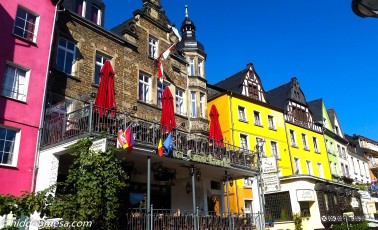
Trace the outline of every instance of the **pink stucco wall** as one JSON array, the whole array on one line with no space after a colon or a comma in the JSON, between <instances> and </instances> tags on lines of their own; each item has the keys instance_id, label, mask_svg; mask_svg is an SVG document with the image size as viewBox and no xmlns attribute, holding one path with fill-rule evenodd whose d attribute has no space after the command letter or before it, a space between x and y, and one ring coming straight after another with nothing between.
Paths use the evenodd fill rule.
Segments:
<instances>
[{"instance_id":1,"label":"pink stucco wall","mask_svg":"<svg viewBox=\"0 0 378 230\"><path fill-rule=\"evenodd\" d=\"M0 125L10 127L17 128L21 130L19 151L17 165L16 167L11 167L0 165L0 193L6 194L8 193L18 195L24 190L30 191L31 187L34 161L40 120L44 94L44 90L46 79L52 31L54 22L55 8L51 0L40 0L36 1L24 0L11 0L9 1L2 1L0 5L0 19L1 23L0 30L1 37L0 48L0 83L2 86L5 67L7 61L12 62L30 69L30 75L26 102L22 102L4 97L0 95ZM39 22L36 43L30 43L18 38L12 34L14 22L18 5L19 5L39 15Z\"/></svg>"}]
</instances>

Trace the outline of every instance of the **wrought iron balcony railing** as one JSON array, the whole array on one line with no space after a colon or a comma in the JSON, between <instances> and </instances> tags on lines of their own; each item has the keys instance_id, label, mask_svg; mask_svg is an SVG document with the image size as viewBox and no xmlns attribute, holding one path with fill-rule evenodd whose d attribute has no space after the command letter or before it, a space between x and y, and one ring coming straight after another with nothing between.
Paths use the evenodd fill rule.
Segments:
<instances>
[{"instance_id":1,"label":"wrought iron balcony railing","mask_svg":"<svg viewBox=\"0 0 378 230\"><path fill-rule=\"evenodd\" d=\"M160 123L143 120L139 118L129 116L125 113L109 110L91 105L89 105L73 112L66 114L50 114L45 119L41 144L41 147L46 147L67 141L72 140L86 136L98 136L105 135L109 138L116 140L118 129L124 130L128 127L132 127L135 141L135 145L139 145L156 149L160 139L164 141L168 134L161 132L162 128ZM218 164L256 170L258 161L256 152L237 146L232 145L225 142L214 141L202 136L194 134L175 128L172 132L174 149L173 154L180 155L180 158L190 157L197 160L195 161L208 160L210 156L214 164Z\"/></svg>"}]
</instances>

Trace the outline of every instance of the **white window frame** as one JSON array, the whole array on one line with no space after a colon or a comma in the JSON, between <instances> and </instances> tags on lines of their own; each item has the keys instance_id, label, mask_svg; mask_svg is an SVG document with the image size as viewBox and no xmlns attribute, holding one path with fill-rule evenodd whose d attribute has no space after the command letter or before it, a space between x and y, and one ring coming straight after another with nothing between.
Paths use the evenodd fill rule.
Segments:
<instances>
[{"instance_id":1,"label":"white window frame","mask_svg":"<svg viewBox=\"0 0 378 230\"><path fill-rule=\"evenodd\" d=\"M206 118L205 107L205 95L204 93L200 93L200 115L202 118Z\"/></svg>"},{"instance_id":2,"label":"white window frame","mask_svg":"<svg viewBox=\"0 0 378 230\"><path fill-rule=\"evenodd\" d=\"M264 146L264 144L262 146L258 146L257 143L261 143L265 143L265 140L264 139L260 137L256 137L256 146L257 152L258 150L261 155L262 156L266 156Z\"/></svg>"},{"instance_id":3,"label":"white window frame","mask_svg":"<svg viewBox=\"0 0 378 230\"><path fill-rule=\"evenodd\" d=\"M330 168L331 174L335 175L332 161L329 161Z\"/></svg>"},{"instance_id":4,"label":"white window frame","mask_svg":"<svg viewBox=\"0 0 378 230\"><path fill-rule=\"evenodd\" d=\"M316 137L313 137L314 152L319 153L320 153L318 145L318 142Z\"/></svg>"},{"instance_id":5,"label":"white window frame","mask_svg":"<svg viewBox=\"0 0 378 230\"><path fill-rule=\"evenodd\" d=\"M76 12L79 16L84 17L85 17L86 13L86 7L87 3L86 5L86 0L82 0L83 6L82 4L82 8L80 14L78 13L76 7L77 7L76 3L77 5L77 0L75 2L75 14Z\"/></svg>"},{"instance_id":6,"label":"white window frame","mask_svg":"<svg viewBox=\"0 0 378 230\"><path fill-rule=\"evenodd\" d=\"M162 97L165 87L167 87L167 84L163 83L165 82L157 81L157 106L160 108L162 108Z\"/></svg>"},{"instance_id":7,"label":"white window frame","mask_svg":"<svg viewBox=\"0 0 378 230\"><path fill-rule=\"evenodd\" d=\"M0 125L0 128L8 130L12 130L12 131L16 132L16 133L13 144L14 144L13 146L12 159L10 163L1 163L0 164L1 165L16 167L17 165L19 152L20 146L21 131L22 130L13 128ZM2 162L3 158L3 152L1 152L0 153L0 162ZM2 151L3 151L4 146L0 146L1 149L2 147ZM0 137L1 140L2 139L4 137Z\"/></svg>"},{"instance_id":8,"label":"white window frame","mask_svg":"<svg viewBox=\"0 0 378 230\"><path fill-rule=\"evenodd\" d=\"M202 59L198 59L198 73L201 78L203 75L203 60Z\"/></svg>"},{"instance_id":9,"label":"white window frame","mask_svg":"<svg viewBox=\"0 0 378 230\"><path fill-rule=\"evenodd\" d=\"M290 136L291 146L297 148L298 146L296 142L295 131L291 129L289 130Z\"/></svg>"},{"instance_id":10,"label":"white window frame","mask_svg":"<svg viewBox=\"0 0 378 230\"><path fill-rule=\"evenodd\" d=\"M269 129L274 130L276 130L274 118L274 116L270 115L268 115L268 125Z\"/></svg>"},{"instance_id":11,"label":"white window frame","mask_svg":"<svg viewBox=\"0 0 378 230\"><path fill-rule=\"evenodd\" d=\"M176 94L175 92L176 100L176 113L180 115L185 115L184 108L185 108L184 105L184 91L180 89L176 88Z\"/></svg>"},{"instance_id":12,"label":"white window frame","mask_svg":"<svg viewBox=\"0 0 378 230\"><path fill-rule=\"evenodd\" d=\"M10 98L20 101L26 102L28 90L28 86L30 78L30 69L21 66L14 63L10 62L7 61L3 79L3 81L1 89L1 95ZM25 75L23 76L19 75L21 71ZM11 71L10 67L14 69Z\"/></svg>"},{"instance_id":13,"label":"white window frame","mask_svg":"<svg viewBox=\"0 0 378 230\"><path fill-rule=\"evenodd\" d=\"M252 183L253 185L252 179L249 177L245 178L244 177L243 183L243 187L246 188L252 188Z\"/></svg>"},{"instance_id":14,"label":"white window frame","mask_svg":"<svg viewBox=\"0 0 378 230\"><path fill-rule=\"evenodd\" d=\"M300 159L296 157L294 157L294 163L295 169L294 174L299 175L297 174L301 174L301 172Z\"/></svg>"},{"instance_id":15,"label":"white window frame","mask_svg":"<svg viewBox=\"0 0 378 230\"><path fill-rule=\"evenodd\" d=\"M320 178L324 178L324 172L322 164L319 162L317 163L318 175Z\"/></svg>"},{"instance_id":16,"label":"white window frame","mask_svg":"<svg viewBox=\"0 0 378 230\"><path fill-rule=\"evenodd\" d=\"M138 95L138 100L147 103L151 102L150 101L150 88L151 76L148 75L142 72L140 72L139 75Z\"/></svg>"},{"instance_id":17,"label":"white window frame","mask_svg":"<svg viewBox=\"0 0 378 230\"><path fill-rule=\"evenodd\" d=\"M269 142L271 143L271 147L272 155L276 157L276 159L280 159L279 149L278 148L278 142L274 141Z\"/></svg>"},{"instance_id":18,"label":"white window frame","mask_svg":"<svg viewBox=\"0 0 378 230\"><path fill-rule=\"evenodd\" d=\"M307 139L307 135L305 133L301 133L302 140L303 146L303 147L305 150L309 150L308 142Z\"/></svg>"},{"instance_id":19,"label":"white window frame","mask_svg":"<svg viewBox=\"0 0 378 230\"><path fill-rule=\"evenodd\" d=\"M337 152L339 157L342 158L341 146L338 144L337 145Z\"/></svg>"},{"instance_id":20,"label":"white window frame","mask_svg":"<svg viewBox=\"0 0 378 230\"><path fill-rule=\"evenodd\" d=\"M95 65L94 80L94 84L99 85L100 83L101 78L100 77L100 73L101 69L104 64L106 60L111 60L111 57L108 56L98 51L96 52L95 61ZM100 59L100 61L97 60L98 56ZM98 83L97 81L98 78ZM97 71L98 69L98 73Z\"/></svg>"},{"instance_id":21,"label":"white window frame","mask_svg":"<svg viewBox=\"0 0 378 230\"><path fill-rule=\"evenodd\" d=\"M74 76L74 72L76 60L76 50L77 48L75 43L68 40L62 37L59 37L57 48L56 61L56 68L60 71L64 72L73 76ZM61 70L58 66L59 54L59 52L64 52L63 65ZM68 62L67 57L68 54L72 55L72 63L66 63ZM71 71L66 71L66 67L70 65ZM64 40L65 46L63 46L60 44L62 40L63 42ZM68 48L69 46L73 46L73 49Z\"/></svg>"},{"instance_id":22,"label":"white window frame","mask_svg":"<svg viewBox=\"0 0 378 230\"><path fill-rule=\"evenodd\" d=\"M39 25L40 16L37 14L24 7L20 6L18 6L16 13L15 19L13 27L13 34L26 40L36 43L37 34ZM28 15L33 15L31 16L35 17L35 22L34 26L33 31L28 31L28 28L26 28L29 24L28 25L29 22L27 21ZM25 12L26 14L26 18L22 18L18 16L19 10L21 10ZM19 34L16 30L16 28L22 30L22 34ZM30 33L32 37L31 39L26 35L27 33L25 32L30 32ZM22 23L24 24L23 27L16 25L17 21L18 23Z\"/></svg>"},{"instance_id":23,"label":"white window frame","mask_svg":"<svg viewBox=\"0 0 378 230\"><path fill-rule=\"evenodd\" d=\"M238 115L239 121L241 121L246 122L247 121L246 110L244 106L240 106L239 104L238 109Z\"/></svg>"},{"instance_id":24,"label":"white window frame","mask_svg":"<svg viewBox=\"0 0 378 230\"><path fill-rule=\"evenodd\" d=\"M342 152L342 156L345 160L346 158L346 151L345 147L341 147Z\"/></svg>"},{"instance_id":25,"label":"white window frame","mask_svg":"<svg viewBox=\"0 0 378 230\"><path fill-rule=\"evenodd\" d=\"M253 200L251 199L245 198L244 201L244 213L247 214L252 214L253 210ZM247 212L246 202L250 203L250 208Z\"/></svg>"},{"instance_id":26,"label":"white window frame","mask_svg":"<svg viewBox=\"0 0 378 230\"><path fill-rule=\"evenodd\" d=\"M262 126L262 123L260 113L260 112L255 110L253 111L254 119L254 125L257 126Z\"/></svg>"},{"instance_id":27,"label":"white window frame","mask_svg":"<svg viewBox=\"0 0 378 230\"><path fill-rule=\"evenodd\" d=\"M197 97L196 92L191 92L191 116L192 118L196 118L197 116Z\"/></svg>"},{"instance_id":28,"label":"white window frame","mask_svg":"<svg viewBox=\"0 0 378 230\"><path fill-rule=\"evenodd\" d=\"M340 163L341 167L341 173L344 177L345 174L345 170L344 165L343 163Z\"/></svg>"},{"instance_id":29,"label":"white window frame","mask_svg":"<svg viewBox=\"0 0 378 230\"><path fill-rule=\"evenodd\" d=\"M248 136L249 135L245 134L241 133L239 136L240 140L240 148L244 149L242 150L247 150L249 149Z\"/></svg>"},{"instance_id":30,"label":"white window frame","mask_svg":"<svg viewBox=\"0 0 378 230\"><path fill-rule=\"evenodd\" d=\"M306 163L307 171L309 175L313 175L312 164L313 163L309 160L306 160Z\"/></svg>"},{"instance_id":31,"label":"white window frame","mask_svg":"<svg viewBox=\"0 0 378 230\"><path fill-rule=\"evenodd\" d=\"M195 76L195 66L194 62L195 62L194 58L189 58L189 76Z\"/></svg>"},{"instance_id":32,"label":"white window frame","mask_svg":"<svg viewBox=\"0 0 378 230\"><path fill-rule=\"evenodd\" d=\"M158 43L159 45L158 39L154 38L156 37L150 36L149 35L148 46L148 53L149 57L154 58L152 59L157 59L158 57Z\"/></svg>"}]
</instances>

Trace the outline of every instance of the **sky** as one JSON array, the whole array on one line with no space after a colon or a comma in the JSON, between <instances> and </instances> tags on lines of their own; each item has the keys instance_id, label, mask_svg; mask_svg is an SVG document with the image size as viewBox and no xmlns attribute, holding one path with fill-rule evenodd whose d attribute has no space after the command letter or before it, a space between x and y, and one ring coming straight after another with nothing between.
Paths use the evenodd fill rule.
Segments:
<instances>
[{"instance_id":1,"label":"sky","mask_svg":"<svg viewBox=\"0 0 378 230\"><path fill-rule=\"evenodd\" d=\"M260 77L264 88L267 91L286 83L293 77L297 78L307 101L323 98L327 109L334 108L337 113L343 132L350 135L357 134L378 141L378 54L378 19L370 18L362 18L355 15L351 8L351 0L318 0L314 1L292 0L288 1L276 0L267 1L253 0L236 0L232 1L218 0L161 0L162 6L171 22L180 27L185 15L185 5L188 4L189 18L195 23L197 39L204 45L207 56L205 66L207 79L210 84L214 84L246 68L247 63L253 63L256 71ZM105 28L110 29L133 16L132 12L142 7L142 0L103 0L106 6L105 19Z\"/></svg>"}]
</instances>

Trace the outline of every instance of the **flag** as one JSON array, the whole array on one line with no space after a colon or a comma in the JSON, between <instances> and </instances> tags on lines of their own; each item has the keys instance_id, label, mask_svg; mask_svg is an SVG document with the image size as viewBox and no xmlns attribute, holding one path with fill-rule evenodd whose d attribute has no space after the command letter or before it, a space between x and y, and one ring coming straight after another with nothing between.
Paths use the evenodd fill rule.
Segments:
<instances>
[{"instance_id":1,"label":"flag","mask_svg":"<svg viewBox=\"0 0 378 230\"><path fill-rule=\"evenodd\" d=\"M158 146L158 155L161 157L163 154L163 150L164 152L163 146L162 139L160 138Z\"/></svg>"},{"instance_id":2,"label":"flag","mask_svg":"<svg viewBox=\"0 0 378 230\"><path fill-rule=\"evenodd\" d=\"M171 51L172 51L175 44L172 45L166 50L161 54L160 55L158 59L158 78L162 78L164 70L163 69L162 61L167 59Z\"/></svg>"},{"instance_id":3,"label":"flag","mask_svg":"<svg viewBox=\"0 0 378 230\"><path fill-rule=\"evenodd\" d=\"M126 143L126 139L124 133L122 129L119 129L118 133L117 134L117 148L123 148L123 147Z\"/></svg>"},{"instance_id":4,"label":"flag","mask_svg":"<svg viewBox=\"0 0 378 230\"><path fill-rule=\"evenodd\" d=\"M130 125L126 130L124 134L125 136L126 142L123 146L124 149L127 149L127 152L130 154L135 141L134 138L132 128Z\"/></svg>"},{"instance_id":5,"label":"flag","mask_svg":"<svg viewBox=\"0 0 378 230\"><path fill-rule=\"evenodd\" d=\"M173 149L173 140L171 132L168 137L166 139L163 144L165 151L164 151L166 156L170 155L169 154Z\"/></svg>"}]
</instances>

